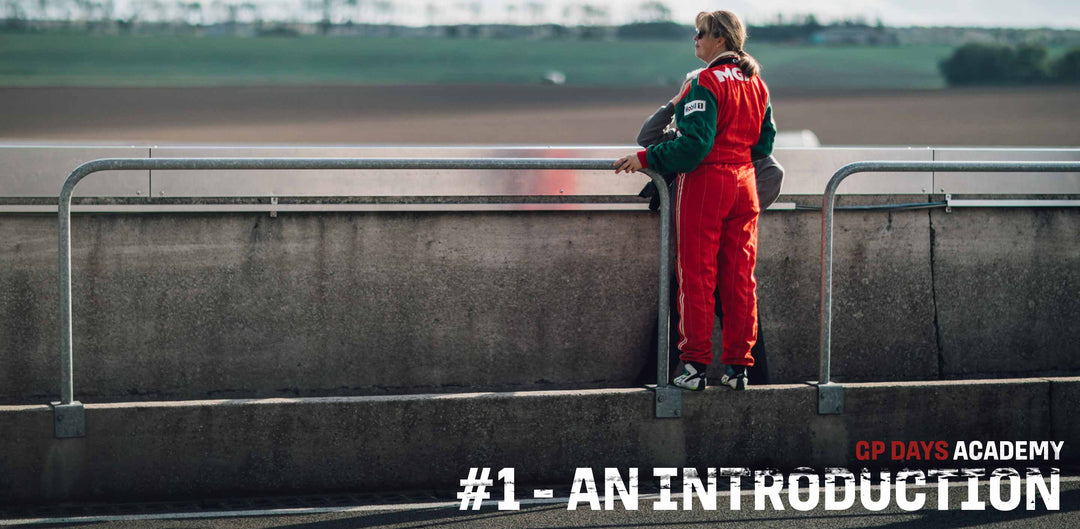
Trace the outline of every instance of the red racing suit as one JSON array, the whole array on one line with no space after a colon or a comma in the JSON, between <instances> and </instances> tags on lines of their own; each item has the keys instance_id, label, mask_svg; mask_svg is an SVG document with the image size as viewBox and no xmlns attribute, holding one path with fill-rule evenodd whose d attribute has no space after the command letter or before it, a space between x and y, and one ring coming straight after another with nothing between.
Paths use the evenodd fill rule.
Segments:
<instances>
[{"instance_id":1,"label":"red racing suit","mask_svg":"<svg viewBox=\"0 0 1080 529\"><path fill-rule=\"evenodd\" d=\"M757 314L755 268L757 245L757 221L760 210L750 149L762 150L763 143L771 154L775 128L772 122L767 87L758 75L749 79L737 65L736 55L730 53L721 56L694 78L676 105L676 125L681 135L674 140L653 145L637 154L644 167L678 174L675 199L679 326L681 360L711 364L713 323L715 302L714 291L718 291L723 309L723 340L721 361L726 365L753 365L754 359L750 351L757 338Z\"/></svg>"}]
</instances>

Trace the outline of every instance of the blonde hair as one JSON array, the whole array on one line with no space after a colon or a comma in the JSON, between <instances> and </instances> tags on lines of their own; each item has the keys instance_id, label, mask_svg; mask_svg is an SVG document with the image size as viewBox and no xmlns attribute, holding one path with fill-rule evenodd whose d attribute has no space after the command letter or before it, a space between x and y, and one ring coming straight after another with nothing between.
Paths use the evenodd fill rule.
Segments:
<instances>
[{"instance_id":1,"label":"blonde hair","mask_svg":"<svg viewBox=\"0 0 1080 529\"><path fill-rule=\"evenodd\" d=\"M720 10L712 12L700 12L696 18L696 28L704 29L714 38L725 38L726 50L735 52L738 57L738 65L745 75L750 78L758 75L760 71L760 65L754 58L742 49L748 37L746 27L733 12Z\"/></svg>"}]
</instances>

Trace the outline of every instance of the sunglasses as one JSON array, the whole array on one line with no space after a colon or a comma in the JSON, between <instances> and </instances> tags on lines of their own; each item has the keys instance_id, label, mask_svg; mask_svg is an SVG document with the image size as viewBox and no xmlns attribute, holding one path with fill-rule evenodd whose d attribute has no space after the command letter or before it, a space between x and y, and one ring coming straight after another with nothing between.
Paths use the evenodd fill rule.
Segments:
<instances>
[{"instance_id":1,"label":"sunglasses","mask_svg":"<svg viewBox=\"0 0 1080 529\"><path fill-rule=\"evenodd\" d=\"M700 40L704 38L708 33L706 29L698 29L698 30L694 36L694 40Z\"/></svg>"}]
</instances>

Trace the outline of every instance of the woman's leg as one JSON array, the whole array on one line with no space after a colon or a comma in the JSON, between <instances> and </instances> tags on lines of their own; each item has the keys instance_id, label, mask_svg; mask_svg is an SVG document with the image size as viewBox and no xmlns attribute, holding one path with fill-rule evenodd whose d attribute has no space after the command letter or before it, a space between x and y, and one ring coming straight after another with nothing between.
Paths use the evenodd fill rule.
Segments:
<instances>
[{"instance_id":1,"label":"woman's leg","mask_svg":"<svg viewBox=\"0 0 1080 529\"><path fill-rule=\"evenodd\" d=\"M723 337L722 362L726 365L752 366L754 362L751 350L755 343L757 332L756 283L754 274L757 246L757 225L759 210L752 166L747 165L739 168L737 195L733 206L722 227L718 260L718 287L723 308Z\"/></svg>"},{"instance_id":2,"label":"woman's leg","mask_svg":"<svg viewBox=\"0 0 1080 529\"><path fill-rule=\"evenodd\" d=\"M753 385L763 385L770 384L770 380L768 366L768 358L765 345L764 329L760 319L760 298L759 301L758 320L756 341L751 351L754 362L748 373L750 381Z\"/></svg>"},{"instance_id":3,"label":"woman's leg","mask_svg":"<svg viewBox=\"0 0 1080 529\"><path fill-rule=\"evenodd\" d=\"M755 362L748 372L749 382L755 385L765 385L770 384L770 379L768 369L768 357L766 351L764 333L764 328L761 322L760 299L758 297L757 326L756 342L750 351ZM720 322L721 329L723 325L723 315L722 302L719 297L719 290L715 294L716 304L715 312ZM656 367L654 362L651 368L651 372L655 372ZM673 338L671 343L677 343L677 338ZM672 313L678 315L673 306ZM655 342L652 347L655 349ZM672 290L678 290L677 287Z\"/></svg>"},{"instance_id":4,"label":"woman's leg","mask_svg":"<svg viewBox=\"0 0 1080 529\"><path fill-rule=\"evenodd\" d=\"M678 346L683 361L709 365L712 360L712 335L715 300L713 296L717 279L717 258L724 218L730 209L736 194L735 175L730 172L717 171L710 168L679 176L676 205L676 235L677 251L676 276L679 284L678 311L680 316L678 328L680 339Z\"/></svg>"}]
</instances>

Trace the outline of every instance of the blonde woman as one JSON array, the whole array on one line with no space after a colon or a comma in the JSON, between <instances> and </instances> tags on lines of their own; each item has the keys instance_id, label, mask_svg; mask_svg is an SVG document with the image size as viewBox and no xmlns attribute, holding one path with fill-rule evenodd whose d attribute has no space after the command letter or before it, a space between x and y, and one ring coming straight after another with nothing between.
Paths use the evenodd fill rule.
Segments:
<instances>
[{"instance_id":1,"label":"blonde woman","mask_svg":"<svg viewBox=\"0 0 1080 529\"><path fill-rule=\"evenodd\" d=\"M679 136L615 161L616 172L651 168L663 173L677 173L675 218L676 231L680 358L684 369L671 383L687 390L702 391L706 386L706 368L712 361L712 337L715 300L712 293L718 290L723 310L723 338L721 362L726 366L720 384L739 390L746 389L747 369L755 363L751 351L757 337L756 281L754 276L757 242L757 222L760 208L750 150L771 153L775 133L767 88L759 75L759 63L743 50L747 35L745 27L733 12L700 12L696 19L695 55L708 65L693 78L676 99L675 118Z\"/></svg>"}]
</instances>

